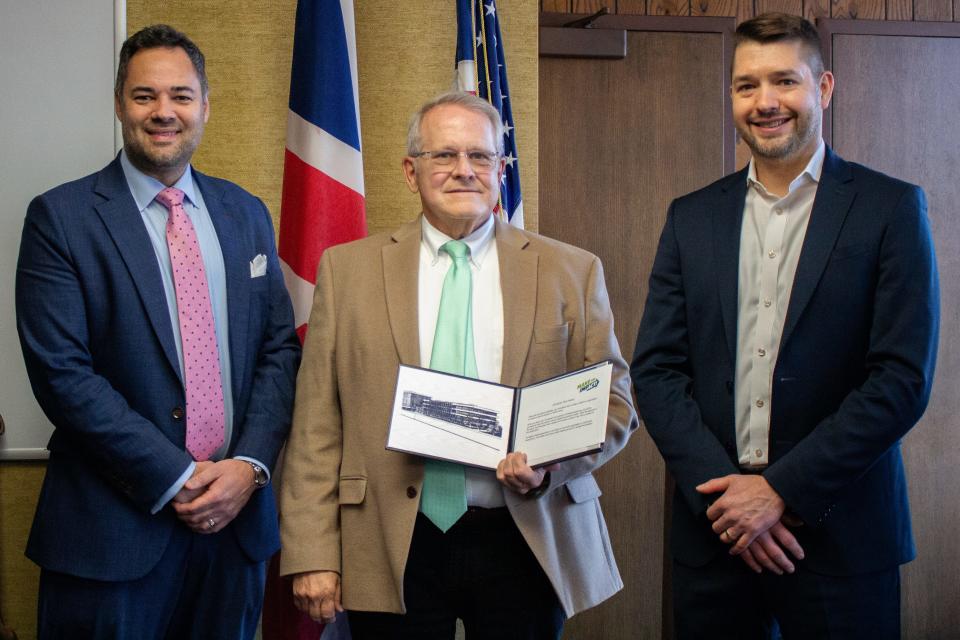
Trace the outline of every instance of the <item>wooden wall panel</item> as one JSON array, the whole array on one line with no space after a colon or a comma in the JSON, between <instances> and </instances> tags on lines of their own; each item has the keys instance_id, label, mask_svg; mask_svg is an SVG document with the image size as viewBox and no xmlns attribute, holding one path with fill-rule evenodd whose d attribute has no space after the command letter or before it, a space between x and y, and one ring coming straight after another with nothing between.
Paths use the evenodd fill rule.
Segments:
<instances>
[{"instance_id":1,"label":"wooden wall panel","mask_svg":"<svg viewBox=\"0 0 960 640\"><path fill-rule=\"evenodd\" d=\"M617 0L617 13L625 15L646 15L646 0Z\"/></svg>"},{"instance_id":2,"label":"wooden wall panel","mask_svg":"<svg viewBox=\"0 0 960 640\"><path fill-rule=\"evenodd\" d=\"M941 327L937 369L930 404L924 417L903 441L918 558L903 568L903 638L953 638L960 627L960 585L956 576L960 561L956 532L960 527L960 475L956 471L960 437L957 421L960 414L960 285L960 217L956 205L960 198L957 169L960 165L960 132L955 125L953 110L944 106L960 104L960 26L953 26L954 37L943 37L942 28L936 37L836 34L831 38L833 67L838 87L832 108L833 145L841 155L922 186L926 192L940 272L941 302Z\"/></svg>"},{"instance_id":3,"label":"wooden wall panel","mask_svg":"<svg viewBox=\"0 0 960 640\"><path fill-rule=\"evenodd\" d=\"M601 60L540 58L541 232L595 252L603 262L621 350L630 359L647 290L647 280L669 200L719 178L729 167L725 118L727 72L722 37L719 33L673 33L628 31L628 54L626 60ZM646 432L639 431L625 451L598 472L598 479L604 492L602 503L626 589L608 602L569 621L563 637L578 640L613 640L658 639L664 636L664 607L669 608L662 580L665 560L665 479L662 459ZM643 24L683 24L683 19L630 18L636 30ZM732 30L733 20L715 20ZM606 29L621 23L604 19ZM696 135L689 135L691 125L696 127ZM703 24L707 17L690 23Z\"/></svg>"},{"instance_id":4,"label":"wooden wall panel","mask_svg":"<svg viewBox=\"0 0 960 640\"><path fill-rule=\"evenodd\" d=\"M739 5L738 0L690 0L691 15L696 16L723 16L736 17Z\"/></svg>"},{"instance_id":5,"label":"wooden wall panel","mask_svg":"<svg viewBox=\"0 0 960 640\"><path fill-rule=\"evenodd\" d=\"M648 14L652 16L690 16L690 0L650 0L648 10Z\"/></svg>"},{"instance_id":6,"label":"wooden wall panel","mask_svg":"<svg viewBox=\"0 0 960 640\"><path fill-rule=\"evenodd\" d=\"M952 0L914 0L914 20L919 21L953 21L953 4Z\"/></svg>"},{"instance_id":7,"label":"wooden wall panel","mask_svg":"<svg viewBox=\"0 0 960 640\"><path fill-rule=\"evenodd\" d=\"M615 13L616 5L616 0L572 0L572 13L592 14L604 7L608 9L610 13Z\"/></svg>"},{"instance_id":8,"label":"wooden wall panel","mask_svg":"<svg viewBox=\"0 0 960 640\"><path fill-rule=\"evenodd\" d=\"M913 21L913 0L886 0L885 19L893 21Z\"/></svg>"},{"instance_id":9,"label":"wooden wall panel","mask_svg":"<svg viewBox=\"0 0 960 640\"><path fill-rule=\"evenodd\" d=\"M796 15L803 15L803 0L755 0L755 15L759 15L768 12L781 12Z\"/></svg>"},{"instance_id":10,"label":"wooden wall panel","mask_svg":"<svg viewBox=\"0 0 960 640\"><path fill-rule=\"evenodd\" d=\"M831 4L830 0L803 0L803 16L807 19L814 23L819 18L830 18Z\"/></svg>"},{"instance_id":11,"label":"wooden wall panel","mask_svg":"<svg viewBox=\"0 0 960 640\"><path fill-rule=\"evenodd\" d=\"M738 23L768 11L777 11L803 16L812 21L822 18L903 21L960 21L960 0L539 0L539 6L543 12L580 13L591 13L606 5L613 14L627 15L716 16L735 16Z\"/></svg>"},{"instance_id":12,"label":"wooden wall panel","mask_svg":"<svg viewBox=\"0 0 960 640\"><path fill-rule=\"evenodd\" d=\"M883 20L885 16L885 0L834 0L832 7L832 17L838 19L856 19Z\"/></svg>"}]
</instances>

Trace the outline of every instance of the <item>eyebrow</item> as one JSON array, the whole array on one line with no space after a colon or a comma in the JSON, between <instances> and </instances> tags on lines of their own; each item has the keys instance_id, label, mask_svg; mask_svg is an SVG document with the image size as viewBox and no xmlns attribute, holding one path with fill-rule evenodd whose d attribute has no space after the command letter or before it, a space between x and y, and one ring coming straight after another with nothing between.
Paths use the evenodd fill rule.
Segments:
<instances>
[{"instance_id":1,"label":"eyebrow","mask_svg":"<svg viewBox=\"0 0 960 640\"><path fill-rule=\"evenodd\" d=\"M178 93L182 93L187 92L192 93L196 93L196 89L188 85L179 85L170 87L170 91ZM149 86L135 86L130 89L130 93L143 92L156 93L156 88Z\"/></svg>"},{"instance_id":2,"label":"eyebrow","mask_svg":"<svg viewBox=\"0 0 960 640\"><path fill-rule=\"evenodd\" d=\"M801 77L803 73L795 69L786 69L782 70L779 70L763 75L767 77L778 78L790 77L792 76ZM753 80L760 76L756 74L741 74L741 75L733 77L732 82L736 83L740 81Z\"/></svg>"}]
</instances>

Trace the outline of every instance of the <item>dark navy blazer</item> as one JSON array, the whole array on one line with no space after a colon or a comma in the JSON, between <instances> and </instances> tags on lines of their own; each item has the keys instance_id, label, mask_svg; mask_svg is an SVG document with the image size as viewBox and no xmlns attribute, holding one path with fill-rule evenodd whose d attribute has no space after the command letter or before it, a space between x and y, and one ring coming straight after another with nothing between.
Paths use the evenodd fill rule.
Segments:
<instances>
[{"instance_id":1,"label":"dark navy blazer","mask_svg":"<svg viewBox=\"0 0 960 640\"><path fill-rule=\"evenodd\" d=\"M773 376L769 466L762 474L805 524L794 532L806 552L806 565L814 571L834 575L853 575L893 567L915 556L899 439L921 418L928 401L936 357L939 321L938 279L923 190L840 158L828 148L795 278ZM705 513L709 501L694 488L708 479L738 472L735 426L734 388L737 337L739 240L747 185L745 169L672 202L658 248L631 370L640 412L677 485L673 509L672 550L677 561L698 567L726 548L711 531Z\"/></svg>"},{"instance_id":2,"label":"dark navy blazer","mask_svg":"<svg viewBox=\"0 0 960 640\"><path fill-rule=\"evenodd\" d=\"M169 507L152 516L149 511L192 460L185 450L185 397L158 260L117 158L102 171L51 190L30 202L24 226L16 279L17 323L29 377L40 406L55 427L49 443L50 457L26 554L45 569L98 580L132 580L147 574L161 558L175 526L182 526ZM289 429L300 349L293 325L293 313L276 255L273 226L265 205L236 185L193 172L216 230L225 263L233 398L235 410L230 456L245 455L273 466ZM272 490L257 491L230 526L243 550L254 561L266 560L280 545ZM268 257L267 275L251 279L249 262L260 253Z\"/></svg>"}]
</instances>

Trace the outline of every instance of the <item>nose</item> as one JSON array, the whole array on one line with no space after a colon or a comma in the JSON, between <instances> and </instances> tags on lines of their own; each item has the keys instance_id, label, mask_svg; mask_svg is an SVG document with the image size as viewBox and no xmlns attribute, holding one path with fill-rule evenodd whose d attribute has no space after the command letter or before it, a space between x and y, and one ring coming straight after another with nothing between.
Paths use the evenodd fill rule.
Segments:
<instances>
[{"instance_id":1,"label":"nose","mask_svg":"<svg viewBox=\"0 0 960 640\"><path fill-rule=\"evenodd\" d=\"M165 96L159 96L154 102L154 110L151 115L153 119L163 121L171 120L175 118L175 113L173 108L174 104L172 100Z\"/></svg>"},{"instance_id":2,"label":"nose","mask_svg":"<svg viewBox=\"0 0 960 640\"><path fill-rule=\"evenodd\" d=\"M757 94L757 109L760 111L777 111L779 108L779 93L776 87L767 83L763 83L759 88Z\"/></svg>"},{"instance_id":3,"label":"nose","mask_svg":"<svg viewBox=\"0 0 960 640\"><path fill-rule=\"evenodd\" d=\"M475 177L475 172L473 167L469 161L465 152L459 152L451 173L455 177L462 177L466 178Z\"/></svg>"}]
</instances>

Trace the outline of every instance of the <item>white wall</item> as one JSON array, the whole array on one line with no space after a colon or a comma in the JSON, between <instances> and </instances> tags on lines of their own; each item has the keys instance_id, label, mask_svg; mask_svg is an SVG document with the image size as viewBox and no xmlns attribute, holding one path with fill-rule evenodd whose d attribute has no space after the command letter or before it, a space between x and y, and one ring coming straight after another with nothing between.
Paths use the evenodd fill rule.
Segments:
<instances>
[{"instance_id":1,"label":"white wall","mask_svg":"<svg viewBox=\"0 0 960 640\"><path fill-rule=\"evenodd\" d=\"M115 51L115 14L123 18L122 4L109 0L0 0L0 413L5 423L5 434L0 437L0 459L45 457L45 445L52 429L35 402L26 377L15 326L14 278L23 218L30 199L51 187L96 171L112 159L115 147L112 97Z\"/></svg>"}]
</instances>

